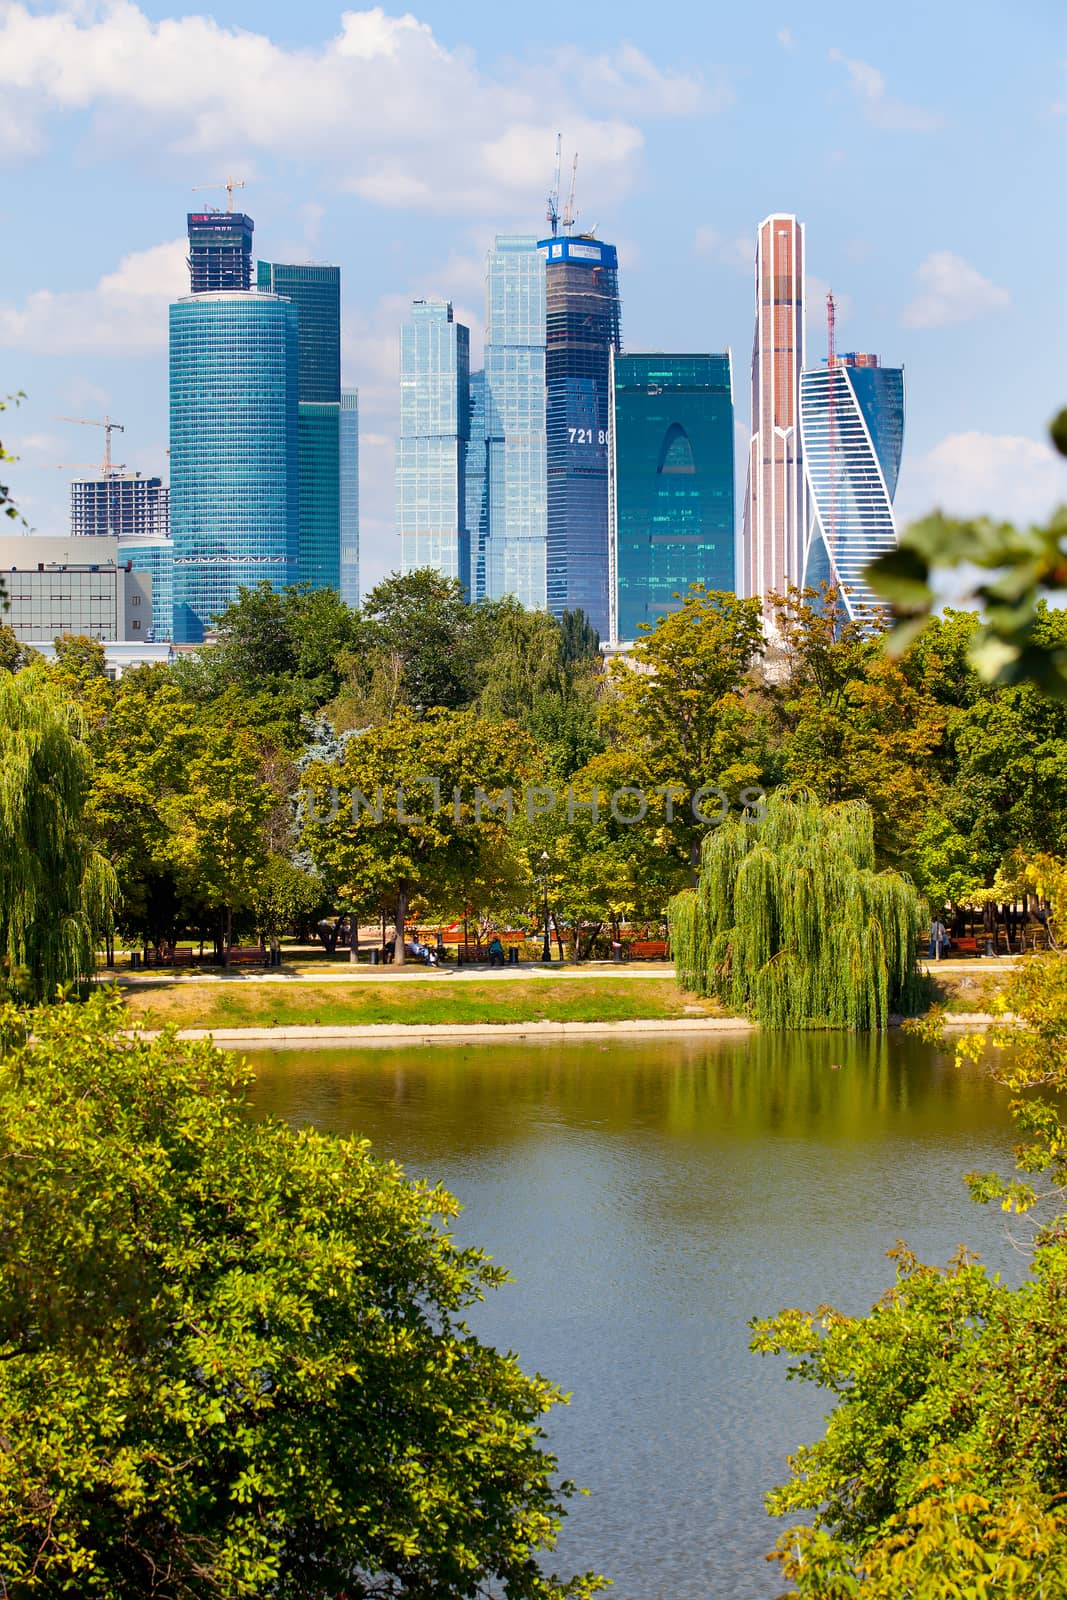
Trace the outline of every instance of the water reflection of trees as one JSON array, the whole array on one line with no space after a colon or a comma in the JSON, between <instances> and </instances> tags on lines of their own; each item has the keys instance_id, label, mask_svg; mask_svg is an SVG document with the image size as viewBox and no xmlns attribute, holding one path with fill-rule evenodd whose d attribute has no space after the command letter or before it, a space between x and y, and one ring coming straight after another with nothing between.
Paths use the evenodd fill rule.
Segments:
<instances>
[{"instance_id":1,"label":"water reflection of trees","mask_svg":"<svg viewBox=\"0 0 1067 1600\"><path fill-rule=\"evenodd\" d=\"M257 1114L274 1114L345 1134L362 1133L389 1152L402 1131L402 1146L424 1158L446 1148L456 1155L544 1139L548 1128L591 1129L628 1137L645 1131L680 1139L754 1139L776 1134L836 1142L866 1140L905 1125L918 1138L972 1132L1002 1121L1001 1094L979 1070L961 1072L920 1042L901 1037L810 1033L599 1041L511 1041L456 1049L437 1045L392 1050L268 1052L252 1057L258 1074L252 1103Z\"/></svg>"}]
</instances>

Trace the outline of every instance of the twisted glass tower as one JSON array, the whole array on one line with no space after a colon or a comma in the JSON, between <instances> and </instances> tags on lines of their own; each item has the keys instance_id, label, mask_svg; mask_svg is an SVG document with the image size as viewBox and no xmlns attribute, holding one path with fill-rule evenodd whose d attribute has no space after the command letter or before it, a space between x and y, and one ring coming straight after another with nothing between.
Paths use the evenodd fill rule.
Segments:
<instances>
[{"instance_id":1,"label":"twisted glass tower","mask_svg":"<svg viewBox=\"0 0 1067 1600\"><path fill-rule=\"evenodd\" d=\"M214 617L237 597L239 589L266 580L279 589L298 579L297 376L297 314L291 302L274 295L235 291L194 293L170 307L171 524L173 544L174 642L200 644Z\"/></svg>"},{"instance_id":2,"label":"twisted glass tower","mask_svg":"<svg viewBox=\"0 0 1067 1600\"><path fill-rule=\"evenodd\" d=\"M838 589L850 619L879 623L887 610L864 579L864 569L877 555L897 545L893 505L902 451L904 420L904 369L881 367L874 356L843 355L825 369L805 371L801 379L800 416L810 513L805 555L804 585L817 587L824 582Z\"/></svg>"}]
</instances>

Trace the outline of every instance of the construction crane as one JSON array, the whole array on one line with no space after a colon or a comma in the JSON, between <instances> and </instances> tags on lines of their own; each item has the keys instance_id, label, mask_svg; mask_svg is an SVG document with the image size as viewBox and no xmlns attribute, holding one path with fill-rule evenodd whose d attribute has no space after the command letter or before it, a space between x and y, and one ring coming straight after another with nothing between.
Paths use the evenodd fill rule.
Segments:
<instances>
[{"instance_id":1,"label":"construction crane","mask_svg":"<svg viewBox=\"0 0 1067 1600\"><path fill-rule=\"evenodd\" d=\"M245 187L245 181L228 176L225 183L197 186L193 186L193 192L214 191L225 188L228 198L227 213L233 213L233 195L234 189Z\"/></svg>"},{"instance_id":2,"label":"construction crane","mask_svg":"<svg viewBox=\"0 0 1067 1600\"><path fill-rule=\"evenodd\" d=\"M568 200L562 218L563 227L569 233L573 228L576 222L575 199L576 177L579 153L575 152L573 160L571 182Z\"/></svg>"},{"instance_id":3,"label":"construction crane","mask_svg":"<svg viewBox=\"0 0 1067 1600\"><path fill-rule=\"evenodd\" d=\"M67 417L58 417L54 419L77 424L103 428L105 436L103 456L100 468L103 477L108 478L126 469L122 466L115 466L112 461L111 436L114 431L125 431L124 425L113 423L108 415L101 421L94 419L78 419ZM80 467L85 464L74 464ZM72 464L57 464L61 466Z\"/></svg>"},{"instance_id":4,"label":"construction crane","mask_svg":"<svg viewBox=\"0 0 1067 1600\"><path fill-rule=\"evenodd\" d=\"M561 146L562 138L561 133L557 133L554 179L553 186L547 198L548 208L546 218L551 228L551 234L554 239L558 235L559 213L559 198L561 175Z\"/></svg>"}]
</instances>

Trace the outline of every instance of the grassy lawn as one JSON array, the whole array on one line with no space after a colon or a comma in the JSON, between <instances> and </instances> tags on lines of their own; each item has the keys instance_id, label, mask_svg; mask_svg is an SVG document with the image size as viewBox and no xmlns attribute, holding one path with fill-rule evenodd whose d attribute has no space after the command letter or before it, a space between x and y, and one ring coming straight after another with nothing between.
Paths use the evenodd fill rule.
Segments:
<instances>
[{"instance_id":1,"label":"grassy lawn","mask_svg":"<svg viewBox=\"0 0 1067 1600\"><path fill-rule=\"evenodd\" d=\"M930 982L932 1003L942 1006L948 1014L987 1013L992 999L1001 990L1011 973L1010 967L998 972L987 969L975 971L973 975L965 973L937 974L934 964L930 962Z\"/></svg>"},{"instance_id":2,"label":"grassy lawn","mask_svg":"<svg viewBox=\"0 0 1067 1600\"><path fill-rule=\"evenodd\" d=\"M247 1026L408 1024L671 1019L722 1014L713 1002L702 1002L680 991L671 979L627 983L608 977L555 984L540 978L527 981L442 983L362 982L351 986L299 983L289 988L279 984L161 984L127 991L126 1003L132 1018L150 1028L172 1023L186 1027L223 1028Z\"/></svg>"}]
</instances>

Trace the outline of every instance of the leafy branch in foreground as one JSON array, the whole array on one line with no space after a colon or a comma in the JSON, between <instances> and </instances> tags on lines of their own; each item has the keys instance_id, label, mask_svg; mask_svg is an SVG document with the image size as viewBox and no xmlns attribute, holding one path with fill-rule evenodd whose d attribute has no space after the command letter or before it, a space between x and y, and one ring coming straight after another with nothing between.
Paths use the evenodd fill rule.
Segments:
<instances>
[{"instance_id":1,"label":"leafy branch in foreground","mask_svg":"<svg viewBox=\"0 0 1067 1600\"><path fill-rule=\"evenodd\" d=\"M1026 1211L1043 1199L1052 1206L1037 1234L1030 1276L1019 1289L1009 1290L962 1250L946 1270L920 1264L902 1244L894 1252L898 1279L866 1317L848 1317L825 1305L812 1314L792 1309L751 1325L753 1350L794 1357L788 1376L829 1391L836 1399L824 1437L790 1457L791 1478L767 1500L772 1514L814 1513L812 1525L788 1530L774 1552L795 1596L819 1600L954 1600L963 1595L981 1600L1065 1600L1067 1585L1067 1370L1062 1357L1067 1345L1067 1135L1060 1098L1067 1087L1067 957L1051 956L1029 961L1013 976L998 1003L1000 1019L987 1034L968 1036L956 1048L959 1062L983 1059L994 1076L1014 1093L1011 1111L1022 1136L1015 1155L1022 1179L972 1173L967 1180L977 1201L998 1200L1007 1211ZM1044 1174L1043 1194L1031 1181Z\"/></svg>"},{"instance_id":2,"label":"leafy branch in foreground","mask_svg":"<svg viewBox=\"0 0 1067 1600\"><path fill-rule=\"evenodd\" d=\"M128 1038L120 999L102 993L86 1004L0 1014L0 1469L0 1568L10 1593L194 1600L471 1597L491 1593L512 1600L581 1600L601 1584L590 1575L564 1582L543 1574L535 1554L552 1546L572 1484L556 1482L539 1420L561 1394L470 1334L462 1312L506 1276L478 1250L458 1248L446 1229L459 1206L444 1190L408 1180L395 1164L373 1160L365 1143L251 1119L244 1101L248 1070L209 1044Z\"/></svg>"},{"instance_id":3,"label":"leafy branch in foreground","mask_svg":"<svg viewBox=\"0 0 1067 1600\"><path fill-rule=\"evenodd\" d=\"M1067 698L1067 653L1055 636L1043 637L1042 617L1045 604L1058 604L1067 584L1067 507L1059 508L1046 526L1021 529L986 518L959 520L936 513L912 525L902 535L898 546L880 556L867 568L866 576L874 589L891 603L899 623L891 640L894 650L903 650L921 633L939 604L932 584L935 573L973 567L983 575L972 590L983 618L971 644L971 661L986 680L1001 683L1032 682L1054 698ZM1061 455L1067 455L1067 408L1051 423L1051 440Z\"/></svg>"}]
</instances>

